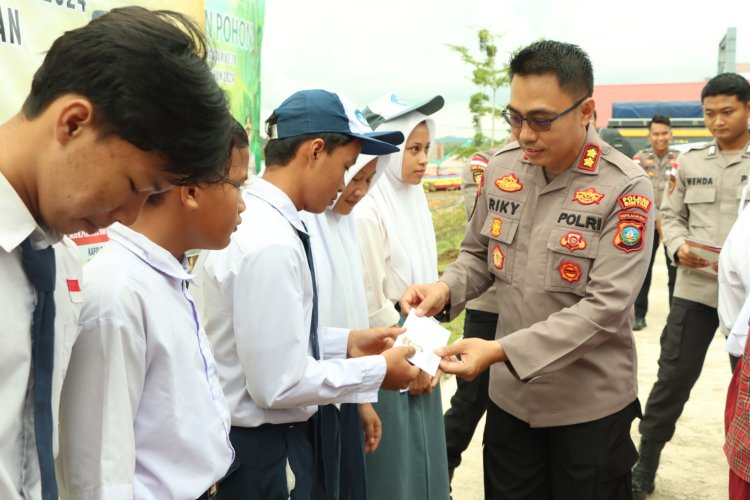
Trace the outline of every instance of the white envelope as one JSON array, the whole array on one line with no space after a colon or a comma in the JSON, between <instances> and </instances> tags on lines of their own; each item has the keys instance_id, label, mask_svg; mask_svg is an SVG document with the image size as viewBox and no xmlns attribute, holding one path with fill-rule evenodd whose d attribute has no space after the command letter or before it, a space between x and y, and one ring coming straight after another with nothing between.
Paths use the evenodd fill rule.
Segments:
<instances>
[{"instance_id":1,"label":"white envelope","mask_svg":"<svg viewBox=\"0 0 750 500\"><path fill-rule=\"evenodd\" d=\"M446 346L450 335L450 331L441 326L438 321L431 317L418 317L412 308L403 325L406 329L406 332L398 336L394 343L394 347L405 345L414 347L417 351L412 357L408 358L410 362L432 376L436 375L439 365L440 357L435 354L433 350Z\"/></svg>"}]
</instances>

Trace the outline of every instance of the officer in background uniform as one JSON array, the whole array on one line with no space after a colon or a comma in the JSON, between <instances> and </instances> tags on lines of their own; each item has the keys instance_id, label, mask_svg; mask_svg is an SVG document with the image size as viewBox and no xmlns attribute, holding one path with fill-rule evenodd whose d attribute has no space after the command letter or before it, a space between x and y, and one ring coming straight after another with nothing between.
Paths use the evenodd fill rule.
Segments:
<instances>
[{"instance_id":1,"label":"officer in background uniform","mask_svg":"<svg viewBox=\"0 0 750 500\"><path fill-rule=\"evenodd\" d=\"M461 455L469 445L478 424L486 410L489 399L488 393L489 371L485 372L471 382L458 377L456 391L450 402L450 407L444 416L449 475L451 482L455 469L461 464ZM483 295L466 304L463 338L480 338L486 340L494 340L498 317L498 307L496 301L495 289L492 285ZM493 156L497 149L475 153L470 161L462 167L462 188L467 219L471 219L489 159Z\"/></svg>"},{"instance_id":2,"label":"officer in background uniform","mask_svg":"<svg viewBox=\"0 0 750 500\"><path fill-rule=\"evenodd\" d=\"M747 126L750 113L750 85L744 77L733 73L723 73L710 80L703 89L701 96L706 126L716 139L710 144L693 148L680 156L676 176L669 183L662 206L664 240L669 256L678 266L676 286L667 323L662 333L657 380L650 393L639 429L641 434L640 459L633 472L633 490L635 498L643 498L654 490L654 481L661 451L674 434L676 422L701 371L706 352L719 324L717 312L718 284L715 270L708 262L692 252L685 239L689 237L721 246L737 217L737 204L750 173L750 133Z\"/></svg>"},{"instance_id":3,"label":"officer in background uniform","mask_svg":"<svg viewBox=\"0 0 750 500\"><path fill-rule=\"evenodd\" d=\"M653 116L648 126L649 131L648 138L651 145L639 151L633 158L646 171L653 185L656 214L655 224L657 235L654 239L651 261L643 284L635 302L635 318L632 330L639 331L646 327L646 316L648 308L648 296L650 288L653 264L662 238L661 223L661 216L658 212L669 177L674 174L674 170L679 152L668 147L672 137L670 118L658 114ZM669 295L669 303L671 303L676 276L676 267L672 265L665 247L664 251L667 262Z\"/></svg>"},{"instance_id":4,"label":"officer in background uniform","mask_svg":"<svg viewBox=\"0 0 750 500\"><path fill-rule=\"evenodd\" d=\"M629 433L632 421L638 414L635 342L632 333L632 306L649 265L654 229L653 189L647 175L634 162L601 140L590 123L593 110L593 71L588 56L576 45L546 40L536 42L514 54L510 63L511 87L510 102L504 114L517 141L501 149L489 162L483 187L456 261L448 267L437 283L411 286L401 300L402 311L416 306L418 314L433 315L447 309L454 318L467 303L495 283L500 318L495 341L467 338L435 352L443 358L440 369L471 379L490 367L489 403L484 438L485 498L630 499L630 468L638 457Z\"/></svg>"}]
</instances>

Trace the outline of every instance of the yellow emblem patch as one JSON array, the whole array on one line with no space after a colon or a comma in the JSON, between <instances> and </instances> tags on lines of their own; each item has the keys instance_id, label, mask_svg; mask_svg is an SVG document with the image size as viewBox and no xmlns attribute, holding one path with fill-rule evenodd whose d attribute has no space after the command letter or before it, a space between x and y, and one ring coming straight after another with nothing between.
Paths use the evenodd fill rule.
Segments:
<instances>
[{"instance_id":1,"label":"yellow emblem patch","mask_svg":"<svg viewBox=\"0 0 750 500\"><path fill-rule=\"evenodd\" d=\"M501 190L507 192L515 192L519 191L523 189L523 185L515 174L508 174L496 180L495 183L496 187Z\"/></svg>"},{"instance_id":2,"label":"yellow emblem patch","mask_svg":"<svg viewBox=\"0 0 750 500\"><path fill-rule=\"evenodd\" d=\"M561 238L560 243L563 246L567 248L572 252L578 250L582 250L586 248L587 244L581 233L573 231L569 232Z\"/></svg>"},{"instance_id":3,"label":"yellow emblem patch","mask_svg":"<svg viewBox=\"0 0 750 500\"><path fill-rule=\"evenodd\" d=\"M503 269L504 264L505 256L501 249L500 249L499 245L495 245L492 251L493 263L495 267L499 270Z\"/></svg>"},{"instance_id":4,"label":"yellow emblem patch","mask_svg":"<svg viewBox=\"0 0 750 500\"><path fill-rule=\"evenodd\" d=\"M502 229L503 220L499 217L493 217L493 221L491 226L490 233L492 237L499 237L501 233Z\"/></svg>"},{"instance_id":5,"label":"yellow emblem patch","mask_svg":"<svg viewBox=\"0 0 750 500\"><path fill-rule=\"evenodd\" d=\"M594 203L598 205L604 196L604 194L598 192L593 188L590 187L583 190L576 190L574 194L573 200L583 205L590 205Z\"/></svg>"}]
</instances>

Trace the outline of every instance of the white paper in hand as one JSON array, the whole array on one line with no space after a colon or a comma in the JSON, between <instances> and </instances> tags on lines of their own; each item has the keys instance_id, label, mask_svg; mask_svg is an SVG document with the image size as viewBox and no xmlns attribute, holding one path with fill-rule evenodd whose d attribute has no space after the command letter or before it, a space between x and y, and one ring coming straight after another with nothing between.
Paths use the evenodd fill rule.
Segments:
<instances>
[{"instance_id":1,"label":"white paper in hand","mask_svg":"<svg viewBox=\"0 0 750 500\"><path fill-rule=\"evenodd\" d=\"M432 376L436 375L439 365L440 357L435 354L433 350L446 346L451 332L441 326L438 321L431 317L418 317L412 308L403 325L406 329L406 332L398 336L394 343L394 347L405 345L414 347L416 351L415 355L407 359L413 364Z\"/></svg>"}]
</instances>

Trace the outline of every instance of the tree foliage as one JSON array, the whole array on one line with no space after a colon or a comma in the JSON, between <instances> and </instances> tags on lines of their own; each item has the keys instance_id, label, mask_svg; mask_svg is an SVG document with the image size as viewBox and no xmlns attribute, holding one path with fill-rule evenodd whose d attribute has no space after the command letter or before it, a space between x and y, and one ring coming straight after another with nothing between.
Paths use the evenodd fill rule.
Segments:
<instances>
[{"instance_id":1,"label":"tree foliage","mask_svg":"<svg viewBox=\"0 0 750 500\"><path fill-rule=\"evenodd\" d=\"M478 87L478 91L472 95L469 101L469 107L472 117L472 125L474 129L474 136L471 146L460 148L456 152L462 157L466 157L477 151L494 147L498 142L496 135L496 122L501 116L501 111L497 105L497 91L509 83L509 69L507 64L499 65L496 60L497 48L495 42L501 35L491 33L485 29L480 29L477 34L479 54L475 56L467 47L452 45L447 46L459 54L463 62L471 67L471 73L470 80ZM483 117L489 117L491 123L490 136L485 135L482 126Z\"/></svg>"}]
</instances>

